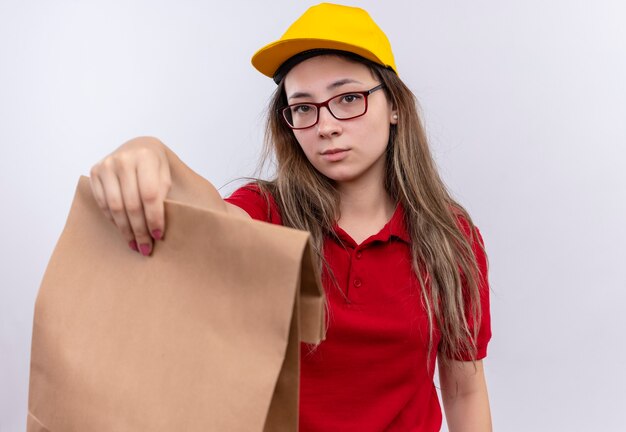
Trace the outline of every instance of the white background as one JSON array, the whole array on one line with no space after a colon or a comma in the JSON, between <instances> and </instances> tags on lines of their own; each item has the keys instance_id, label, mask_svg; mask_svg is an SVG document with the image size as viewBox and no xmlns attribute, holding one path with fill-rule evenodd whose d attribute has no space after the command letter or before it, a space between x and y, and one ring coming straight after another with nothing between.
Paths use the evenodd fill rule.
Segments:
<instances>
[{"instance_id":1,"label":"white background","mask_svg":"<svg viewBox=\"0 0 626 432\"><path fill-rule=\"evenodd\" d=\"M353 1L367 9L391 39L400 74L420 100L437 164L455 196L470 210L486 241L491 263L493 338L486 363L495 431L624 431L623 411L626 406L625 337L626 149L626 3L620 0L572 1ZM314 1L67 1L0 0L0 200L0 432L25 430L33 304L47 262L64 225L78 177L125 140L144 133L158 136L192 167L219 186L238 177L252 174L259 153L264 107L275 84L250 67L249 58L256 49L275 39Z\"/></svg>"}]
</instances>

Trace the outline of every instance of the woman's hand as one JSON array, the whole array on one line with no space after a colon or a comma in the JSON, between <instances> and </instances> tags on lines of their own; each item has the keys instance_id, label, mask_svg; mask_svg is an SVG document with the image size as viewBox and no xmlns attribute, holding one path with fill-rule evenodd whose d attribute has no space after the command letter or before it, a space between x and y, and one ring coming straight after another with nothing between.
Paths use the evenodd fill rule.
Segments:
<instances>
[{"instance_id":1,"label":"woman's hand","mask_svg":"<svg viewBox=\"0 0 626 432\"><path fill-rule=\"evenodd\" d=\"M154 240L160 240L165 232L164 201L172 186L172 179L167 147L157 139L152 137L138 137L127 142L92 167L90 181L93 194L98 204L107 217L115 224L127 242L130 248L146 256L150 255Z\"/></svg>"}]
</instances>

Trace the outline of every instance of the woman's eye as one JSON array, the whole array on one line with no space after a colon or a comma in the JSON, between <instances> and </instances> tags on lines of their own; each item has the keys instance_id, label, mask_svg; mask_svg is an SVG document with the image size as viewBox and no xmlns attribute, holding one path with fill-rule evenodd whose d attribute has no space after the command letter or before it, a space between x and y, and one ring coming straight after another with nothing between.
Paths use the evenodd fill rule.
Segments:
<instances>
[{"instance_id":1,"label":"woman's eye","mask_svg":"<svg viewBox=\"0 0 626 432\"><path fill-rule=\"evenodd\" d=\"M359 94L347 94L342 97L342 102L348 103L352 103L357 101L363 97Z\"/></svg>"},{"instance_id":2,"label":"woman's eye","mask_svg":"<svg viewBox=\"0 0 626 432\"><path fill-rule=\"evenodd\" d=\"M297 106L292 106L291 110L293 114L304 114L309 113L312 109L313 108L309 105L295 105Z\"/></svg>"}]
</instances>

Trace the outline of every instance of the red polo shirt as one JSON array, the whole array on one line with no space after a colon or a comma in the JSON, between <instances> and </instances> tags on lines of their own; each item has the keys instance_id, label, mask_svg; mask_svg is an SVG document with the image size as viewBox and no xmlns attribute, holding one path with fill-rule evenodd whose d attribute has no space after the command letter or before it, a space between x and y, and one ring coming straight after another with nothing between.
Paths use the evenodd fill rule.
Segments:
<instances>
[{"instance_id":1,"label":"red polo shirt","mask_svg":"<svg viewBox=\"0 0 626 432\"><path fill-rule=\"evenodd\" d=\"M391 219L379 232L358 244L338 226L334 228L343 245L327 236L324 243L324 253L339 286L335 286L326 273L322 277L329 307L329 323L326 340L314 349L303 343L301 351L300 432L370 432L391 431L404 432L439 431L441 427L441 411L433 379L436 349L428 354L428 319L421 301L419 283L411 267L410 239L405 226L403 207L399 205ZM227 201L245 210L252 218L276 224L282 224L277 204L271 199L269 210L257 187L248 185L235 191ZM475 243L474 248L482 275L481 292L483 316L479 332L477 360L485 357L488 342L491 336L486 261L480 247ZM440 337L436 329L433 344L438 347Z\"/></svg>"}]
</instances>

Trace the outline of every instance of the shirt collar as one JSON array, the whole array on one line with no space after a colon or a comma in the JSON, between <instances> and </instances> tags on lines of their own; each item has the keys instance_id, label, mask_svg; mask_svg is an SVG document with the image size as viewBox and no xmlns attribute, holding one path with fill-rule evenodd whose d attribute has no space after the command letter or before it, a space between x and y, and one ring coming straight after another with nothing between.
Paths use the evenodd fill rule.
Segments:
<instances>
[{"instance_id":1,"label":"shirt collar","mask_svg":"<svg viewBox=\"0 0 626 432\"><path fill-rule=\"evenodd\" d=\"M392 217L388 223L383 229L383 230L388 227L389 231L389 236L387 240L392 236L396 237L402 240L407 243L411 242L410 236L406 226L405 217L405 211L403 205L399 202L394 213Z\"/></svg>"},{"instance_id":2,"label":"shirt collar","mask_svg":"<svg viewBox=\"0 0 626 432\"><path fill-rule=\"evenodd\" d=\"M402 204L398 203L394 212L391 218L379 232L366 239L361 245L363 246L375 241L386 242L390 241L392 237L399 239L407 243L411 242L409 234L406 227L405 218L405 212ZM338 238L343 242L351 245L356 246L355 241L340 227L336 224L334 224L333 229Z\"/></svg>"}]
</instances>

